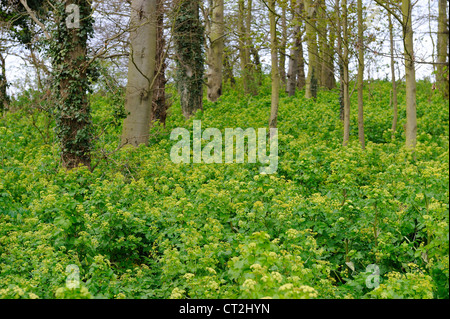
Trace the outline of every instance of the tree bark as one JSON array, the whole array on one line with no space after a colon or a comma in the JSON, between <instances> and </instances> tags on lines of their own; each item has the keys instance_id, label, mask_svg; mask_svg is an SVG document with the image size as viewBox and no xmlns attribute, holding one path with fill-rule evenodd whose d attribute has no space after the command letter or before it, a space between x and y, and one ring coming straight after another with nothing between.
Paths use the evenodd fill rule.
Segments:
<instances>
[{"instance_id":1,"label":"tree bark","mask_svg":"<svg viewBox=\"0 0 450 319\"><path fill-rule=\"evenodd\" d=\"M91 159L92 127L89 102L87 94L89 83L87 76L88 67L87 50L88 37L91 21L90 17L92 10L89 0L67 0L62 9L69 12L69 6L78 5L80 16L80 22L79 27L70 28L65 20L66 12L60 12L59 17L62 21L58 25L57 35L52 44L54 57L52 62L55 74L58 81L57 91L58 103L56 109L56 126L61 148L61 159L63 167L71 169L81 166L86 166L90 169Z\"/></svg>"},{"instance_id":2,"label":"tree bark","mask_svg":"<svg viewBox=\"0 0 450 319\"><path fill-rule=\"evenodd\" d=\"M157 121L165 126L166 122L168 105L166 99L165 88L167 82L165 74L166 66L166 43L164 35L164 0L157 0L157 46L155 64L156 62L155 75L155 81L153 89L153 96L151 117L151 125Z\"/></svg>"},{"instance_id":3,"label":"tree bark","mask_svg":"<svg viewBox=\"0 0 450 319\"><path fill-rule=\"evenodd\" d=\"M6 59L4 58L2 53L0 51L0 66L1 70L0 79L0 114L1 114L8 109L9 102L9 98L7 92L7 87L8 85L6 75Z\"/></svg>"},{"instance_id":4,"label":"tree bark","mask_svg":"<svg viewBox=\"0 0 450 319\"><path fill-rule=\"evenodd\" d=\"M150 124L153 116L152 113L153 90L155 82L155 72L156 66L155 62L157 42L157 0L133 0L131 7L131 13L130 52L125 108L128 115L124 122L122 136L122 145L131 145L136 147L142 144L148 144Z\"/></svg>"},{"instance_id":5,"label":"tree bark","mask_svg":"<svg viewBox=\"0 0 450 319\"><path fill-rule=\"evenodd\" d=\"M293 41L293 46L290 51L289 60L289 66L287 76L286 92L291 96L295 95L296 90L297 86L297 79L299 72L300 46L301 48L301 27L300 23L301 7L301 1L296 1L298 2L294 4L295 0L291 0L291 5L293 8L292 12L294 24Z\"/></svg>"},{"instance_id":6,"label":"tree bark","mask_svg":"<svg viewBox=\"0 0 450 319\"><path fill-rule=\"evenodd\" d=\"M318 81L317 74L318 74L316 69L317 65L317 43L315 27L316 25L314 18L316 14L316 9L313 4L312 0L305 0L304 2L306 14L306 39L308 47L308 75L306 79L306 91L305 96L307 99L316 98L317 96L317 89Z\"/></svg>"},{"instance_id":7,"label":"tree bark","mask_svg":"<svg viewBox=\"0 0 450 319\"><path fill-rule=\"evenodd\" d=\"M406 146L413 149L416 147L417 139L417 122L416 89L415 61L413 40L412 17L412 11L411 0L403 0L402 3L403 27L404 37L404 53L405 65L406 87L406 111L407 115L406 132Z\"/></svg>"},{"instance_id":8,"label":"tree bark","mask_svg":"<svg viewBox=\"0 0 450 319\"><path fill-rule=\"evenodd\" d=\"M281 32L280 53L279 62L280 79L284 86L286 86L286 49L288 33L287 26L287 19L286 15L287 15L286 5L284 3L282 7L281 24L282 28Z\"/></svg>"},{"instance_id":9,"label":"tree bark","mask_svg":"<svg viewBox=\"0 0 450 319\"><path fill-rule=\"evenodd\" d=\"M199 0L177 0L176 4L179 8L178 14L175 18L174 35L176 61L177 63L177 71L176 80L181 101L181 105L184 117L188 119L198 111L203 109L203 87L204 65L203 51L204 49L204 29L199 18Z\"/></svg>"},{"instance_id":10,"label":"tree bark","mask_svg":"<svg viewBox=\"0 0 450 319\"><path fill-rule=\"evenodd\" d=\"M208 68L207 77L208 77L207 92L208 100L212 102L216 102L222 94L223 68L224 37L224 0L212 0L211 17L211 28L209 36L210 38L210 47L208 51Z\"/></svg>"},{"instance_id":11,"label":"tree bark","mask_svg":"<svg viewBox=\"0 0 450 319\"><path fill-rule=\"evenodd\" d=\"M449 31L448 27L447 4L447 0L439 0L438 32L438 45L437 52L438 56L437 63L438 61L437 70L437 88L446 99L450 98L449 97L449 69L448 71L449 64L447 59L448 55Z\"/></svg>"},{"instance_id":12,"label":"tree bark","mask_svg":"<svg viewBox=\"0 0 450 319\"><path fill-rule=\"evenodd\" d=\"M340 118L344 123L344 108L345 110L344 99L345 94L344 90L345 86L344 85L344 60L342 32L342 23L340 15L341 10L340 6L340 0L336 0L335 3L336 25L337 27L337 47L338 63L339 71L340 93L339 99L340 109Z\"/></svg>"},{"instance_id":13,"label":"tree bark","mask_svg":"<svg viewBox=\"0 0 450 319\"><path fill-rule=\"evenodd\" d=\"M394 45L394 38L392 18L390 13L388 11L389 31L390 41L391 69L392 87L392 91L393 97L392 101L393 105L393 113L392 134L392 138L394 138L394 135L397 130L398 120L398 100L397 87L395 71Z\"/></svg>"},{"instance_id":14,"label":"tree bark","mask_svg":"<svg viewBox=\"0 0 450 319\"><path fill-rule=\"evenodd\" d=\"M359 139L362 149L365 149L365 144L364 121L364 102L363 98L364 88L364 43L363 34L364 36L363 15L362 0L357 0L358 31L358 125Z\"/></svg>"},{"instance_id":15,"label":"tree bark","mask_svg":"<svg viewBox=\"0 0 450 319\"><path fill-rule=\"evenodd\" d=\"M271 111L269 123L269 128L277 128L278 112L279 100L280 82L278 54L278 42L276 24L276 0L268 0L269 13L270 27L271 51L272 79L272 90Z\"/></svg>"},{"instance_id":16,"label":"tree bark","mask_svg":"<svg viewBox=\"0 0 450 319\"><path fill-rule=\"evenodd\" d=\"M343 78L344 94L343 98L344 106L344 134L343 145L347 146L349 142L350 132L350 109L349 86L349 59L348 36L348 29L347 0L343 0L342 3L343 30L343 44L344 48L343 59Z\"/></svg>"}]
</instances>

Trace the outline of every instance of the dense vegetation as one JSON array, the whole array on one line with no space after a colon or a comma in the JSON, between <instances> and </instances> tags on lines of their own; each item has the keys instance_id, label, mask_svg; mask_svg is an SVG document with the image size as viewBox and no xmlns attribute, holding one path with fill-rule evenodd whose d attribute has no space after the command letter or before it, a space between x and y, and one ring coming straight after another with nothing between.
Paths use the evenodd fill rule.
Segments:
<instances>
[{"instance_id":1,"label":"dense vegetation","mask_svg":"<svg viewBox=\"0 0 450 319\"><path fill-rule=\"evenodd\" d=\"M68 171L62 167L51 112L38 111L47 107L36 92L24 92L0 121L0 298L381 298L448 298L449 262L449 174L449 114L447 102L432 92L430 83L418 81L418 143L414 153L404 147L405 102L402 85L399 94L400 113L399 130L391 137L392 110L389 106L391 83L382 81L368 84L365 93L367 148L362 150L357 138L357 113L352 111L352 141L346 149L342 147L343 124L340 119L339 90L319 91L317 101L305 100L302 90L292 97L281 94L279 114L279 169L277 175L259 175L259 164L207 165L203 164L177 165L170 160L170 150L174 143L169 139L172 128L183 127L192 130L192 120L202 119L202 127L231 128L266 127L271 103L270 83L267 78L259 95L250 97L229 88L216 104L204 100L204 109L186 121L178 101L170 108L166 128L154 127L149 146L118 149L122 124L120 118L123 96L99 92L90 96L96 140L92 172L84 167ZM81 288L67 289L67 265L76 265L80 268ZM369 289L365 282L373 274L368 266L373 264L381 269L381 285L376 289ZM351 99L355 106L356 94Z\"/></svg>"}]
</instances>

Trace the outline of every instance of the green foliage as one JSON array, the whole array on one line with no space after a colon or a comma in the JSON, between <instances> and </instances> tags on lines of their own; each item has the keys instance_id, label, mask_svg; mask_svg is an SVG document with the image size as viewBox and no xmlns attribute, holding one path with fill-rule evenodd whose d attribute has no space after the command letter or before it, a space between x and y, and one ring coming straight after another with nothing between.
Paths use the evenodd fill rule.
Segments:
<instances>
[{"instance_id":1,"label":"green foliage","mask_svg":"<svg viewBox=\"0 0 450 319\"><path fill-rule=\"evenodd\" d=\"M121 97L102 94L91 95L92 117L96 136L93 155L96 168L92 172L85 168L68 171L60 167L57 145L46 143L37 129L46 126L47 116L26 107L28 97L21 98L22 108L0 120L0 298L448 298L449 265L448 260L449 207L448 108L442 100L430 94L424 83L418 82L419 136L416 152L412 154L404 148L404 134L402 125L392 140L388 82L372 83L366 97L367 149L363 152L358 144L356 112L352 112L350 147L342 148L342 123L339 118L339 91L319 91L317 101L303 99L303 91L292 97L281 95L279 117L279 172L270 176L259 175L259 164L204 165L200 164L174 165L169 156L173 143L168 137L173 128L182 127L192 130L192 120L201 119L203 127L230 128L266 127L270 107L270 84L265 82L258 97L244 97L236 91L228 91L217 104L205 101L205 110L186 122L178 102L170 110L166 128L154 127L151 147L118 149L121 130L115 109L120 109ZM80 270L80 288L66 288L67 265L77 265ZM367 269L372 263L380 268L380 286L376 289L368 288L366 281L372 273ZM400 99L400 124L405 122L404 101ZM29 124L31 115L35 115L36 127Z\"/></svg>"}]
</instances>

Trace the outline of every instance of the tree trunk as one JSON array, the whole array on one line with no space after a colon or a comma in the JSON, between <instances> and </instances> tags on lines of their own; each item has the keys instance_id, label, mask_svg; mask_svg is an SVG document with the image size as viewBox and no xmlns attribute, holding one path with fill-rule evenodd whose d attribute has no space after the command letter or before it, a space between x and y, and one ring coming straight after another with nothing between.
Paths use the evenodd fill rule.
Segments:
<instances>
[{"instance_id":1,"label":"tree trunk","mask_svg":"<svg viewBox=\"0 0 450 319\"><path fill-rule=\"evenodd\" d=\"M229 51L226 47L224 50L223 65L223 69L224 75L223 73L224 79L224 83L230 82L230 83L233 88L236 84L236 80L234 76L233 70L233 66L230 60L231 60Z\"/></svg>"},{"instance_id":2,"label":"tree trunk","mask_svg":"<svg viewBox=\"0 0 450 319\"><path fill-rule=\"evenodd\" d=\"M241 71L244 91L245 94L252 94L253 80L251 76L251 70L250 49L248 45L248 33L247 35L248 29L246 26L246 22L248 22L248 14L246 9L244 0L239 0L238 5L239 5L238 14L239 43L239 51Z\"/></svg>"},{"instance_id":3,"label":"tree trunk","mask_svg":"<svg viewBox=\"0 0 450 319\"><path fill-rule=\"evenodd\" d=\"M187 120L198 111L203 109L203 87L204 65L203 51L204 39L204 29L199 19L199 0L177 0L178 14L175 18L174 35L176 62L177 60L177 71L176 80L181 101L181 105L184 116Z\"/></svg>"},{"instance_id":4,"label":"tree trunk","mask_svg":"<svg viewBox=\"0 0 450 319\"><path fill-rule=\"evenodd\" d=\"M365 149L365 144L364 121L364 102L363 98L364 80L364 45L363 38L364 32L363 19L363 15L362 0L357 0L358 31L358 125L359 139L362 149Z\"/></svg>"},{"instance_id":5,"label":"tree trunk","mask_svg":"<svg viewBox=\"0 0 450 319\"><path fill-rule=\"evenodd\" d=\"M342 24L340 14L341 11L340 6L340 0L336 0L335 3L336 25L337 27L337 45L338 63L339 71L340 93L339 99L340 107L340 117L341 121L344 121L344 111L345 107L344 102L344 66L342 36Z\"/></svg>"},{"instance_id":6,"label":"tree trunk","mask_svg":"<svg viewBox=\"0 0 450 319\"><path fill-rule=\"evenodd\" d=\"M157 40L157 0L133 0L131 7L131 15L130 50L130 54L126 95L125 110L128 115L124 122L122 136L122 145L131 145L136 147L142 144L147 144L149 140L149 131L152 118L153 85L155 84L155 71L156 67L155 63Z\"/></svg>"},{"instance_id":7,"label":"tree trunk","mask_svg":"<svg viewBox=\"0 0 450 319\"><path fill-rule=\"evenodd\" d=\"M287 36L288 31L287 29L286 4L283 4L282 7L281 23L282 27L281 37L280 50L280 59L279 57L280 64L279 62L280 79L284 86L286 86L286 50L287 40L288 34Z\"/></svg>"},{"instance_id":8,"label":"tree trunk","mask_svg":"<svg viewBox=\"0 0 450 319\"><path fill-rule=\"evenodd\" d=\"M306 93L305 97L308 99L315 98L317 97L317 87L318 81L316 69L317 65L317 43L315 27L315 13L316 9L313 5L312 0L304 0L306 15L306 39L308 47L308 57L309 61L308 66L308 75L306 79Z\"/></svg>"},{"instance_id":9,"label":"tree trunk","mask_svg":"<svg viewBox=\"0 0 450 319\"><path fill-rule=\"evenodd\" d=\"M60 8L65 11L59 13L59 17L62 21L58 24L56 39L52 44L53 61L52 62L56 79L58 84L57 95L58 101L56 109L56 119L57 135L60 140L62 165L69 170L83 165L90 168L91 162L91 149L92 137L90 107L87 92L89 88L87 73L89 68L87 54L87 43L92 23L91 15L92 9L89 0L68 0ZM79 26L71 26L66 20L67 13L75 5L79 10Z\"/></svg>"},{"instance_id":10,"label":"tree trunk","mask_svg":"<svg viewBox=\"0 0 450 319\"><path fill-rule=\"evenodd\" d=\"M349 142L350 132L350 109L349 86L349 59L348 36L348 27L347 4L347 0L343 0L342 2L343 32L343 44L344 48L343 59L343 78L344 94L343 98L344 106L344 134L343 145L347 146Z\"/></svg>"},{"instance_id":11,"label":"tree trunk","mask_svg":"<svg viewBox=\"0 0 450 319\"><path fill-rule=\"evenodd\" d=\"M212 1L211 24L211 28L209 36L211 41L209 50L208 51L208 82L207 86L208 90L207 96L209 101L216 102L222 94L223 68L224 35L224 0L215 0Z\"/></svg>"},{"instance_id":12,"label":"tree trunk","mask_svg":"<svg viewBox=\"0 0 450 319\"><path fill-rule=\"evenodd\" d=\"M403 27L404 33L404 51L405 65L406 87L406 111L407 115L406 132L406 146L409 148L415 148L417 141L417 121L416 98L416 86L415 63L413 40L412 17L412 11L411 0L403 0L402 3Z\"/></svg>"},{"instance_id":13,"label":"tree trunk","mask_svg":"<svg viewBox=\"0 0 450 319\"><path fill-rule=\"evenodd\" d=\"M278 112L279 100L280 82L278 54L278 44L276 24L276 0L268 0L269 13L270 27L271 51L272 79L272 90L271 111L269 124L269 128L277 128Z\"/></svg>"},{"instance_id":14,"label":"tree trunk","mask_svg":"<svg viewBox=\"0 0 450 319\"><path fill-rule=\"evenodd\" d=\"M324 51L322 65L322 78L321 82L323 86L329 90L331 90L336 87L336 82L334 72L334 54L335 56L334 44L336 36L335 37L336 32L330 21L328 24L328 38L324 45Z\"/></svg>"},{"instance_id":15,"label":"tree trunk","mask_svg":"<svg viewBox=\"0 0 450 319\"><path fill-rule=\"evenodd\" d=\"M291 96L295 95L297 84L297 79L299 71L300 48L301 44L301 27L300 23L301 7L300 8L301 1L297 1L295 5L293 0L290 5L293 7L292 13L293 17L294 24L295 23L293 35L293 46L290 51L289 61L289 65L287 77L286 92Z\"/></svg>"},{"instance_id":16,"label":"tree trunk","mask_svg":"<svg viewBox=\"0 0 450 319\"><path fill-rule=\"evenodd\" d=\"M317 62L316 72L318 84L319 87L324 87L325 85L323 81L323 77L322 75L325 70L323 70L325 59L327 36L327 24L325 16L325 9L324 5L323 0L316 0L315 6L317 19L316 25L317 29L316 34L317 32L317 53L316 64Z\"/></svg>"},{"instance_id":17,"label":"tree trunk","mask_svg":"<svg viewBox=\"0 0 450 319\"><path fill-rule=\"evenodd\" d=\"M7 93L7 87L8 85L6 75L6 59L4 58L2 53L0 51L0 66L1 70L0 79L0 115L5 111L8 109L9 101L9 97Z\"/></svg>"},{"instance_id":18,"label":"tree trunk","mask_svg":"<svg viewBox=\"0 0 450 319\"><path fill-rule=\"evenodd\" d=\"M299 37L300 40L298 48L299 50L299 60L298 65L299 67L298 72L297 83L297 87L299 90L303 90L305 88L306 84L305 65L304 53L302 39L302 34L300 34Z\"/></svg>"},{"instance_id":19,"label":"tree trunk","mask_svg":"<svg viewBox=\"0 0 450 319\"><path fill-rule=\"evenodd\" d=\"M157 0L157 47L155 65L156 63L155 74L155 81L153 89L152 116L151 123L158 122L165 126L166 122L168 105L166 99L165 88L167 81L165 76L166 64L166 43L164 35L164 0Z\"/></svg>"},{"instance_id":20,"label":"tree trunk","mask_svg":"<svg viewBox=\"0 0 450 319\"><path fill-rule=\"evenodd\" d=\"M392 98L393 108L393 113L392 134L392 138L394 138L394 135L397 130L398 120L398 100L397 87L395 71L394 45L394 38L392 18L390 13L388 11L389 28L390 40L391 70L392 86L393 100Z\"/></svg>"},{"instance_id":21,"label":"tree trunk","mask_svg":"<svg viewBox=\"0 0 450 319\"><path fill-rule=\"evenodd\" d=\"M449 97L449 69L448 71L449 64L447 60L448 53L449 33L448 27L447 6L447 0L439 0L439 6L438 29L438 46L437 50L438 56L437 63L438 61L437 70L437 88L446 99L450 98Z\"/></svg>"}]
</instances>

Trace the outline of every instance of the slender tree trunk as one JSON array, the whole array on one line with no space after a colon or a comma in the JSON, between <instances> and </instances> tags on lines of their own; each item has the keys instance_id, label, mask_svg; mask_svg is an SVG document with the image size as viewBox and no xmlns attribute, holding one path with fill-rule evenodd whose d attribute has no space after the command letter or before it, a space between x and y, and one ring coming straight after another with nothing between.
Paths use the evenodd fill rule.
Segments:
<instances>
[{"instance_id":1,"label":"slender tree trunk","mask_svg":"<svg viewBox=\"0 0 450 319\"><path fill-rule=\"evenodd\" d=\"M175 51L177 66L177 73L176 78L183 114L187 120L198 111L203 109L203 91L204 59L203 55L204 47L204 29L199 18L199 0L177 0L175 4L179 7L177 17L175 17L174 34Z\"/></svg>"},{"instance_id":2,"label":"slender tree trunk","mask_svg":"<svg viewBox=\"0 0 450 319\"><path fill-rule=\"evenodd\" d=\"M269 124L269 128L277 128L278 112L279 100L280 82L278 54L278 44L276 24L276 0L268 0L269 13L270 27L271 51L272 79L272 92L271 111Z\"/></svg>"},{"instance_id":3,"label":"slender tree trunk","mask_svg":"<svg viewBox=\"0 0 450 319\"><path fill-rule=\"evenodd\" d=\"M448 55L449 31L448 27L447 4L447 0L439 0L439 6L438 29L438 46L437 50L438 56L437 63L438 61L437 70L437 86L442 95L447 99L449 98L449 64L447 59Z\"/></svg>"},{"instance_id":4,"label":"slender tree trunk","mask_svg":"<svg viewBox=\"0 0 450 319\"><path fill-rule=\"evenodd\" d=\"M245 4L244 0L239 0L238 5L239 5L238 14L239 43L239 48L240 64L242 76L243 86L245 94L250 94L250 76L248 66L250 64L249 49L247 48L246 31L245 20L246 22Z\"/></svg>"},{"instance_id":5,"label":"slender tree trunk","mask_svg":"<svg viewBox=\"0 0 450 319\"><path fill-rule=\"evenodd\" d=\"M322 87L326 86L322 80L324 79L322 75L327 70L323 70L325 62L325 58L327 41L327 24L325 16L325 9L323 0L316 0L314 5L316 9L317 23L316 21L317 32L316 30L317 36L317 46L316 71L318 86Z\"/></svg>"},{"instance_id":6,"label":"slender tree trunk","mask_svg":"<svg viewBox=\"0 0 450 319\"><path fill-rule=\"evenodd\" d=\"M131 13L130 52L125 108L128 115L124 122L122 136L122 145L131 145L136 147L142 144L148 144L150 124L153 117L152 112L153 92L155 81L155 72L156 68L155 61L157 50L157 0L133 0L131 7Z\"/></svg>"},{"instance_id":7,"label":"slender tree trunk","mask_svg":"<svg viewBox=\"0 0 450 319\"><path fill-rule=\"evenodd\" d=\"M253 44L251 44L250 53L253 58L253 62L252 62L254 67L253 69L253 73L255 84L255 90L254 92L255 96L258 92L258 88L262 85L262 78L263 74L261 61L260 58L258 51Z\"/></svg>"},{"instance_id":8,"label":"slender tree trunk","mask_svg":"<svg viewBox=\"0 0 450 319\"><path fill-rule=\"evenodd\" d=\"M412 17L412 11L411 0L403 0L402 3L403 25L404 33L404 51L405 65L406 87L406 114L407 119L406 128L406 146L409 148L415 148L417 141L417 122L416 89L415 61L413 40Z\"/></svg>"},{"instance_id":9,"label":"slender tree trunk","mask_svg":"<svg viewBox=\"0 0 450 319\"><path fill-rule=\"evenodd\" d=\"M208 65L209 69L207 74L208 78L208 86L207 84L208 91L207 95L209 101L216 102L222 94L223 68L224 35L224 0L213 0L212 4L211 25L211 31L209 35L211 43L208 52Z\"/></svg>"},{"instance_id":10,"label":"slender tree trunk","mask_svg":"<svg viewBox=\"0 0 450 319\"><path fill-rule=\"evenodd\" d=\"M87 42L92 21L90 17L92 13L90 2L86 0L67 0L59 9L66 11L58 13L61 21L58 25L56 40L51 44L53 48L53 66L55 77L58 81L56 94L58 99L56 110L56 119L57 135L60 141L62 165L67 169L72 169L81 165L90 168L91 160L92 127L89 100L87 94L89 84L87 73L89 68L87 54ZM75 5L79 12L79 27L74 27L66 21L66 12Z\"/></svg>"},{"instance_id":11,"label":"slender tree trunk","mask_svg":"<svg viewBox=\"0 0 450 319\"><path fill-rule=\"evenodd\" d=\"M155 81L153 89L153 101L152 103L153 109L151 113L152 117L151 122L157 121L165 126L166 122L168 104L167 104L165 91L167 82L165 74L166 66L166 43L164 35L164 0L157 0L157 41L155 77Z\"/></svg>"},{"instance_id":12,"label":"slender tree trunk","mask_svg":"<svg viewBox=\"0 0 450 319\"><path fill-rule=\"evenodd\" d=\"M365 149L365 144L364 121L364 102L363 98L364 88L364 42L363 34L364 36L363 15L362 0L357 0L358 31L358 94L358 123L359 139L362 149Z\"/></svg>"},{"instance_id":13,"label":"slender tree trunk","mask_svg":"<svg viewBox=\"0 0 450 319\"><path fill-rule=\"evenodd\" d=\"M226 83L230 82L230 83L233 88L236 84L236 80L234 76L233 70L233 66L230 60L231 60L229 51L225 47L224 51L223 64L224 71L223 69L224 75L223 73L224 79L224 83Z\"/></svg>"},{"instance_id":14,"label":"slender tree trunk","mask_svg":"<svg viewBox=\"0 0 450 319\"><path fill-rule=\"evenodd\" d=\"M299 50L299 60L298 64L299 68L298 71L297 84L297 88L300 90L304 89L306 85L306 84L305 63L303 45L302 40L302 34L300 34L299 37L300 40L298 48Z\"/></svg>"},{"instance_id":15,"label":"slender tree trunk","mask_svg":"<svg viewBox=\"0 0 450 319\"><path fill-rule=\"evenodd\" d=\"M341 121L344 121L344 111L345 107L344 102L344 66L342 36L342 23L340 15L341 9L340 0L336 0L335 3L336 25L337 27L337 45L338 63L339 71L340 93L339 99L340 105L340 117Z\"/></svg>"},{"instance_id":16,"label":"slender tree trunk","mask_svg":"<svg viewBox=\"0 0 450 319\"><path fill-rule=\"evenodd\" d=\"M251 29L253 17L253 0L247 0L246 17L245 30L245 34L247 62L248 62L247 67L247 71L249 75L249 93L255 96L258 94L258 85L260 82L257 78L256 71L255 69L256 65L252 61L251 56L253 55L255 61L258 65L259 69L261 67L259 55L257 51L254 47L252 41L252 33Z\"/></svg>"},{"instance_id":17,"label":"slender tree trunk","mask_svg":"<svg viewBox=\"0 0 450 319\"><path fill-rule=\"evenodd\" d=\"M392 86L393 100L392 98L393 108L393 113L392 134L392 138L394 138L394 135L397 130L398 120L398 100L397 87L395 71L394 45L394 38L392 18L391 14L388 11L389 28L390 40L391 70Z\"/></svg>"},{"instance_id":18,"label":"slender tree trunk","mask_svg":"<svg viewBox=\"0 0 450 319\"><path fill-rule=\"evenodd\" d=\"M9 101L9 97L7 93L7 87L8 85L6 75L6 59L4 58L2 53L0 51L0 66L1 70L0 79L0 114L1 114L8 109Z\"/></svg>"},{"instance_id":19,"label":"slender tree trunk","mask_svg":"<svg viewBox=\"0 0 450 319\"><path fill-rule=\"evenodd\" d=\"M293 46L290 51L289 61L289 65L287 77L287 81L286 90L290 97L291 96L295 95L296 90L297 86L297 79L299 71L300 48L301 44L301 27L300 23L301 7L300 8L301 1L297 1L295 4L295 0L291 0L291 5L293 8L292 12L293 18L294 23L295 23L293 35Z\"/></svg>"},{"instance_id":20,"label":"slender tree trunk","mask_svg":"<svg viewBox=\"0 0 450 319\"><path fill-rule=\"evenodd\" d=\"M335 30L332 26L330 21L328 24L328 38L324 45L324 50L322 66L322 78L321 82L324 87L330 90L336 87L336 82L334 72L334 57L335 53L334 46L336 36L335 35Z\"/></svg>"},{"instance_id":21,"label":"slender tree trunk","mask_svg":"<svg viewBox=\"0 0 450 319\"><path fill-rule=\"evenodd\" d=\"M343 60L343 70L344 74L343 78L344 94L343 98L344 104L344 134L343 145L347 146L349 142L350 132L350 109L349 86L349 59L348 36L348 25L347 4L347 0L343 0L342 3L343 30L343 43L344 47Z\"/></svg>"},{"instance_id":22,"label":"slender tree trunk","mask_svg":"<svg viewBox=\"0 0 450 319\"><path fill-rule=\"evenodd\" d=\"M318 74L316 69L317 65L317 42L315 28L315 18L314 20L316 10L313 4L312 0L304 0L306 15L306 39L308 46L308 57L309 61L308 68L308 75L306 79L306 93L305 97L308 99L315 98L317 97L317 87L318 81L317 74Z\"/></svg>"},{"instance_id":23,"label":"slender tree trunk","mask_svg":"<svg viewBox=\"0 0 450 319\"><path fill-rule=\"evenodd\" d=\"M286 15L287 15L286 5L283 5L282 8L281 22L282 28L281 36L280 49L280 59L279 57L280 64L279 68L280 72L280 77L282 82L285 87L286 85L286 49L288 33L287 26L287 19Z\"/></svg>"}]
</instances>

